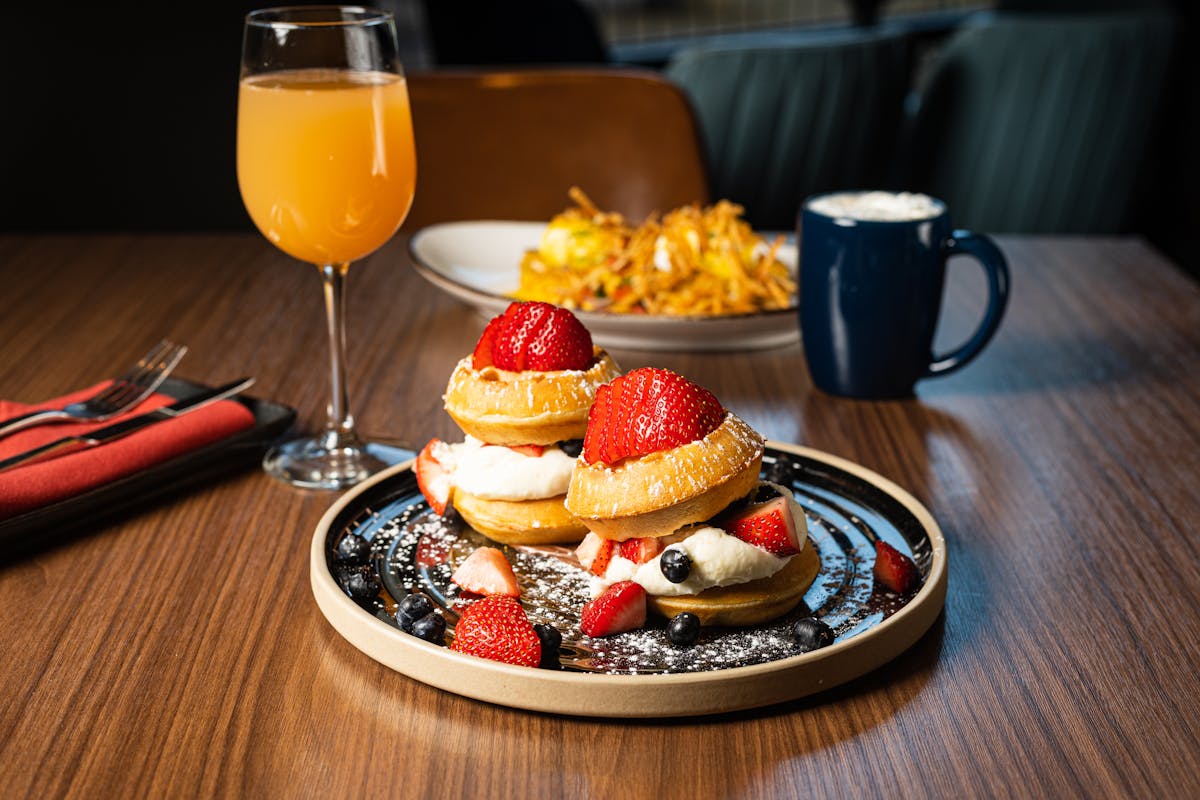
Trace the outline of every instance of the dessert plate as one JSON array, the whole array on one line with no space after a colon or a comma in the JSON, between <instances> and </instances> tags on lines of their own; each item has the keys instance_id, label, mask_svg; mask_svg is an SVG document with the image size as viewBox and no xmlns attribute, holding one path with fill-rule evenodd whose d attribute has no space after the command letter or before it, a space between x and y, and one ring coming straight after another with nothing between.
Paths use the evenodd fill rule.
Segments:
<instances>
[{"instance_id":1,"label":"dessert plate","mask_svg":"<svg viewBox=\"0 0 1200 800\"><path fill-rule=\"evenodd\" d=\"M438 224L418 230L409 241L409 252L418 273L442 290L474 306L482 315L489 318L502 312L513 299L509 296L519 286L519 264L526 250L537 248L546 222L491 221L468 221ZM591 333L595 342L605 347L681 351L725 351L772 348L799 341L798 313L794 306L786 310L727 316L675 317L579 311L575 313ZM795 269L797 256L794 241L780 246L780 260Z\"/></svg>"},{"instance_id":2,"label":"dessert plate","mask_svg":"<svg viewBox=\"0 0 1200 800\"><path fill-rule=\"evenodd\" d=\"M416 680L468 697L522 709L596 717L665 717L720 713L786 701L831 688L879 667L915 643L933 623L943 607L947 582L946 543L933 517L911 495L877 474L835 456L791 445L768 443L763 474L779 483L790 483L808 518L809 535L821 553L821 570L799 609L779 620L749 629L706 628L696 645L683 649L669 644L661 620L642 630L592 640L578 630L578 611L587 597L587 578L566 547L504 548L522 584L522 600L532 621L554 624L564 636L558 669L519 667L465 655L403 633L392 618L399 598L414 588L429 594L446 618L450 632L458 618L456 588L448 579L453 566L475 547L488 542L453 516L443 519L432 513L418 489L409 464L396 466L348 492L324 515L311 540L310 578L314 596L325 617L344 638L371 658ZM874 539L884 539L913 557L924 579L916 594L902 598L873 586ZM822 618L837 633L835 643L812 653L799 653L788 632L792 620L811 614ZM377 597L354 601L341 584L354 568L372 570L382 585ZM367 567L339 563L336 548L342 536L359 534L372 544Z\"/></svg>"}]
</instances>

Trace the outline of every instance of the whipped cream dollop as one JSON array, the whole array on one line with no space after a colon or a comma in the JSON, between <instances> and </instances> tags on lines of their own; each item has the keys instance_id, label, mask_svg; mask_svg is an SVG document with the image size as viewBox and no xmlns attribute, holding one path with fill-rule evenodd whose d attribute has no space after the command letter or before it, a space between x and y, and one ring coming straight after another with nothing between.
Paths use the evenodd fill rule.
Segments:
<instances>
[{"instance_id":1,"label":"whipped cream dollop","mask_svg":"<svg viewBox=\"0 0 1200 800\"><path fill-rule=\"evenodd\" d=\"M455 486L482 499L520 501L548 498L563 494L567 491L575 459L556 447L547 447L540 456L526 455L504 446L487 444L467 435L462 443L450 444L442 442L434 446L433 457L448 471Z\"/></svg>"},{"instance_id":2,"label":"whipped cream dollop","mask_svg":"<svg viewBox=\"0 0 1200 800\"><path fill-rule=\"evenodd\" d=\"M615 553L603 576L592 576L589 588L596 597L612 584L624 580L631 580L641 585L650 595L671 596L696 594L708 588L734 585L769 577L784 567L793 556L779 557L764 549L741 540L714 526L702 526L686 537L669 545L662 551L681 550L689 556L692 566L688 578L680 583L672 583L662 574L661 563L662 553L640 565ZM805 514L789 491L785 496L798 533L806 536L807 526Z\"/></svg>"}]
</instances>

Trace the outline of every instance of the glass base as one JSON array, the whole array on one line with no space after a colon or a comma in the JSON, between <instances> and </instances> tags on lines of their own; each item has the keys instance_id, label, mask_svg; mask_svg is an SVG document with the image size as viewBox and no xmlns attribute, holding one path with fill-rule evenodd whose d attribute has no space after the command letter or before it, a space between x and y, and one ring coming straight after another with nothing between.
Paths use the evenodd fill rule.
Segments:
<instances>
[{"instance_id":1,"label":"glass base","mask_svg":"<svg viewBox=\"0 0 1200 800\"><path fill-rule=\"evenodd\" d=\"M335 434L291 440L271 448L263 458L263 468L268 474L293 486L315 489L343 489L357 484L379 471L415 457L414 452L401 446L379 442L363 443L355 438L350 440Z\"/></svg>"}]
</instances>

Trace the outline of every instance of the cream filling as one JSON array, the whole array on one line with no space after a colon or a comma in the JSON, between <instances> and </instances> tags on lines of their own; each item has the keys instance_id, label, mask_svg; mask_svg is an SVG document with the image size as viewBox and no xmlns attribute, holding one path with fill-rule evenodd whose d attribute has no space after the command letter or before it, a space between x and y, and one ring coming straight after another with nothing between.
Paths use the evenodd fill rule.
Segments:
<instances>
[{"instance_id":1,"label":"cream filling","mask_svg":"<svg viewBox=\"0 0 1200 800\"><path fill-rule=\"evenodd\" d=\"M739 584L769 577L784 567L793 556L779 557L761 548L743 541L716 527L704 525L680 541L670 544L662 553L640 565L614 554L603 576L592 576L589 587L595 597L611 584L624 580L631 580L642 585L650 595L673 596L697 594L705 589ZM661 571L661 555L671 549L682 550L692 561L691 572L686 580L678 584L668 581ZM798 535L806 536L807 524L803 511L790 492L785 492Z\"/></svg>"},{"instance_id":2,"label":"cream filling","mask_svg":"<svg viewBox=\"0 0 1200 800\"><path fill-rule=\"evenodd\" d=\"M575 459L556 447L547 447L540 456L528 456L501 445L489 445L467 435L463 443L455 444L440 443L434 447L433 456L448 472L454 485L465 492L487 500L523 501L554 497L566 493Z\"/></svg>"}]
</instances>

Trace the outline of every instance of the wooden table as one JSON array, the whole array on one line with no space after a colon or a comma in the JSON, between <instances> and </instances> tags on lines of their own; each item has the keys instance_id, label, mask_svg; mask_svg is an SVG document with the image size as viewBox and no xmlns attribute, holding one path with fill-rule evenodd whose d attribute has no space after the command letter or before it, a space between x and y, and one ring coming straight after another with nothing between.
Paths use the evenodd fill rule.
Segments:
<instances>
[{"instance_id":1,"label":"wooden table","mask_svg":"<svg viewBox=\"0 0 1200 800\"><path fill-rule=\"evenodd\" d=\"M770 797L1200 796L1200 539L1200 288L1138 239L1007 238L1000 240L1013 270L1013 296L1006 322L988 350L962 373L921 384L915 400L870 403L829 397L811 388L800 347L728 355L615 352L624 368L660 364L698 379L770 438L803 444L859 462L912 491L940 522L949 544L949 592L944 615L914 648L870 675L803 701L726 716L660 721L600 721L527 713L472 701L410 681L358 653L325 622L309 593L307 549L315 524L336 496L290 489L251 469L85 531L85 535L0 565L0 797L165 797L219 796ZM181 374L208 383L253 373L257 395L293 404L306 424L320 420L326 384L318 279L253 235L0 237L0 395L36 402L113 374L163 335L192 346ZM472 347L483 321L421 280L407 266L404 240L398 239L350 274L351 398L362 428L412 442L457 435L439 400L452 362ZM946 338L969 327L977 310L970 270L953 270Z\"/></svg>"}]
</instances>

